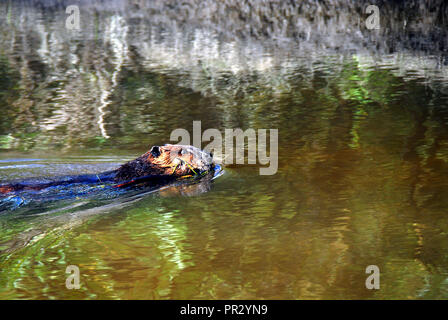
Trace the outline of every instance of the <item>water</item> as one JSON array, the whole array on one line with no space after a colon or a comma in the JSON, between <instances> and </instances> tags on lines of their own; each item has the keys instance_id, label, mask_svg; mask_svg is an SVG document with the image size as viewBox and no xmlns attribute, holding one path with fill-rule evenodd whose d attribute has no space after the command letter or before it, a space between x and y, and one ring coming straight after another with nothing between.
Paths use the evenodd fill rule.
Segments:
<instances>
[{"instance_id":1,"label":"water","mask_svg":"<svg viewBox=\"0 0 448 320\"><path fill-rule=\"evenodd\" d=\"M169 142L171 130L182 127L192 132L193 120L200 120L203 128L279 129L279 166L276 175L259 176L259 165L226 165L225 174L214 180L207 188L167 189L141 196L110 199L71 199L40 206L24 206L0 213L0 298L55 299L345 299L448 298L448 218L446 214L448 187L448 75L444 54L407 50L383 52L380 44L369 49L347 36L344 50L319 47L319 43L294 41L286 34L277 42L229 37L223 30L181 25L175 26L168 14L154 10L151 16L128 5L95 12L85 9L84 32L69 32L64 29L64 10L29 5L17 6L10 2L0 4L0 152L0 180L106 171L147 151L150 145ZM81 289L68 291L65 286L67 265L78 265L81 273ZM381 272L381 290L366 290L366 266L377 265Z\"/></svg>"}]
</instances>

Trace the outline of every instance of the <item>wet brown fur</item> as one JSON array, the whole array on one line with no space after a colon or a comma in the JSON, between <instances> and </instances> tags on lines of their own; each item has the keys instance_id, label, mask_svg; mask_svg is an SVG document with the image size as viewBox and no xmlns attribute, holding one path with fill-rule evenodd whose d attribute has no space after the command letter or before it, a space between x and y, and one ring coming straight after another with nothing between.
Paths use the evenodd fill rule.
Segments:
<instances>
[{"instance_id":1,"label":"wet brown fur","mask_svg":"<svg viewBox=\"0 0 448 320\"><path fill-rule=\"evenodd\" d=\"M169 176L180 177L194 175L201 172L201 168L197 166L198 160L193 152L188 152L188 146L172 145L167 145L163 146L155 146L149 151L132 161L125 163L118 169L115 177L115 181L120 182L151 175L160 176Z\"/></svg>"}]
</instances>

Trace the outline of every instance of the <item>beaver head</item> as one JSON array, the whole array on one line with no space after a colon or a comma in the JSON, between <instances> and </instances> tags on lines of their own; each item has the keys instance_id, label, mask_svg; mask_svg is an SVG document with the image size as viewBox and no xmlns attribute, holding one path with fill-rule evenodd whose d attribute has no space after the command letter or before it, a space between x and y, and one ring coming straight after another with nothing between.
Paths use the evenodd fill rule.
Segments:
<instances>
[{"instance_id":1,"label":"beaver head","mask_svg":"<svg viewBox=\"0 0 448 320\"><path fill-rule=\"evenodd\" d=\"M175 145L167 144L163 146L154 146L147 152L138 158L122 165L117 171L115 178L116 181L124 181L146 176L163 176L182 177L203 175L212 170L214 166L211 154L203 151L195 147L187 145Z\"/></svg>"}]
</instances>

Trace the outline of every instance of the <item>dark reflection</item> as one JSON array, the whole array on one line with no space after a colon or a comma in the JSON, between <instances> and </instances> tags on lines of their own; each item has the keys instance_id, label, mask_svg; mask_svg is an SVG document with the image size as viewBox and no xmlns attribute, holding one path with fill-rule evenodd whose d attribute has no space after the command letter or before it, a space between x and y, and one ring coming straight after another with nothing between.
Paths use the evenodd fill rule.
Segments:
<instances>
[{"instance_id":1,"label":"dark reflection","mask_svg":"<svg viewBox=\"0 0 448 320\"><path fill-rule=\"evenodd\" d=\"M448 187L448 83L446 63L446 4L438 1L418 7L378 2L384 15L384 27L374 34L362 27L362 2L345 1L341 8L322 1L320 14L310 6L283 3L277 11L260 4L258 9L246 10L247 2L221 1L207 16L205 7L194 7L187 2L177 5L158 3L113 1L106 5L82 4L82 32L68 32L64 27L64 2L1 2L0 65L0 158L47 158L33 165L68 162L74 173L97 167L103 158L113 164L140 154L153 144L168 143L171 131L179 127L192 131L193 120L201 120L202 130L209 128L279 128L279 170L274 176L260 176L257 165L234 165L212 183L163 190L114 205L93 200L56 203L54 207L39 208L41 216L22 211L0 216L0 298L85 298L216 299L427 298L448 298L448 221L446 215ZM44 169L37 166L24 168L19 162L0 162L0 180L32 176ZM83 279L81 290L62 290L66 265L79 264ZM365 267L374 264L381 269L381 290L372 291L365 289ZM93 160L88 169L70 158L83 155ZM342 39L336 33L347 28L352 31ZM412 17L405 28L402 23L405 17ZM271 23L261 23L265 17L272 17ZM289 21L283 31L283 18Z\"/></svg>"}]
</instances>

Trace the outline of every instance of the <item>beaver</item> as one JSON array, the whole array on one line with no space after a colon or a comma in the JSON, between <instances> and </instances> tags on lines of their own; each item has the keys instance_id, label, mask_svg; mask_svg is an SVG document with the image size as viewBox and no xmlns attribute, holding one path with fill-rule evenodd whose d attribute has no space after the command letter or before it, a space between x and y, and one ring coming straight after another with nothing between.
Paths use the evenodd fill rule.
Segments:
<instances>
[{"instance_id":1,"label":"beaver","mask_svg":"<svg viewBox=\"0 0 448 320\"><path fill-rule=\"evenodd\" d=\"M0 184L0 194L6 194L24 190L29 190L36 191L51 187L76 185L83 184L97 184L114 183L113 188L120 188L134 186L132 185L150 184L159 186L177 180L189 178L200 178L214 171L215 167L212 154L201 150L193 146L187 145L178 145L166 144L162 146L152 146L149 151L145 153L136 159L125 163L117 169L97 174L90 174L54 177L55 178L36 178L23 181Z\"/></svg>"},{"instance_id":2,"label":"beaver","mask_svg":"<svg viewBox=\"0 0 448 320\"><path fill-rule=\"evenodd\" d=\"M125 163L114 170L95 174L68 176L62 176L51 178L36 178L0 184L0 213L13 210L32 202L34 205L24 209L21 214L53 214L70 210L70 215L57 215L45 220L45 224L25 230L8 242L0 243L0 254L9 253L26 246L30 241L46 234L49 229L66 230L80 224L92 215L108 211L114 208L123 208L154 191L158 191L161 196L194 196L208 191L212 180L223 173L219 165L214 163L212 154L191 146L183 145L152 146L150 150L134 160ZM95 199L93 209L90 203L82 198ZM117 201L108 201L120 197ZM76 204L69 203L75 199Z\"/></svg>"},{"instance_id":3,"label":"beaver","mask_svg":"<svg viewBox=\"0 0 448 320\"><path fill-rule=\"evenodd\" d=\"M204 175L209 172L214 168L213 157L211 153L204 152L197 148L189 145L175 145L167 144L163 146L154 146L147 152L136 159L125 163L116 170L114 178L115 182L123 181L127 181L144 177L153 176L162 178L164 177L181 178Z\"/></svg>"}]
</instances>

